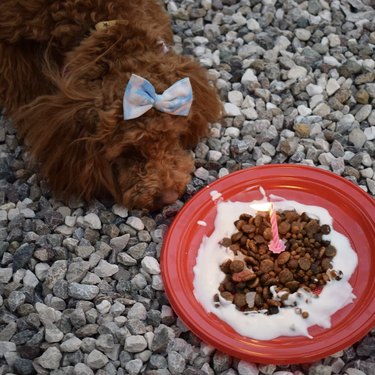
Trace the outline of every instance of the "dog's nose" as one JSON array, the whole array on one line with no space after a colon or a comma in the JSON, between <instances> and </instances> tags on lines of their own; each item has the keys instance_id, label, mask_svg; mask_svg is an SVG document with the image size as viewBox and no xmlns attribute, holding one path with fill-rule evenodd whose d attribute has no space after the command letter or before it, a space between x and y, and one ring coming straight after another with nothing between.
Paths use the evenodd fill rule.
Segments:
<instances>
[{"instance_id":1,"label":"dog's nose","mask_svg":"<svg viewBox=\"0 0 375 375\"><path fill-rule=\"evenodd\" d=\"M166 191L162 193L162 201L164 205L172 204L173 203L178 199L179 195L176 191L172 190L166 190Z\"/></svg>"},{"instance_id":2,"label":"dog's nose","mask_svg":"<svg viewBox=\"0 0 375 375\"><path fill-rule=\"evenodd\" d=\"M156 197L154 201L154 209L159 209L169 205L173 203L178 199L179 195L177 191L169 189L165 191Z\"/></svg>"}]
</instances>

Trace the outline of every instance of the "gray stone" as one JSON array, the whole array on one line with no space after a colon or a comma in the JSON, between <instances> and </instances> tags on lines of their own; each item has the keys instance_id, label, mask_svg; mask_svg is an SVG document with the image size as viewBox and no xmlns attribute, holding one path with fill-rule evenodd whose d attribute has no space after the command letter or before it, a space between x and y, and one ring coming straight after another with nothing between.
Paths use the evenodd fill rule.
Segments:
<instances>
[{"instance_id":1,"label":"gray stone","mask_svg":"<svg viewBox=\"0 0 375 375\"><path fill-rule=\"evenodd\" d=\"M28 359L25 359L17 357L15 360L14 364L14 368L17 374L20 375L31 375L35 374L35 371L32 360Z\"/></svg>"},{"instance_id":2,"label":"gray stone","mask_svg":"<svg viewBox=\"0 0 375 375\"><path fill-rule=\"evenodd\" d=\"M371 104L366 104L368 105L363 105L357 113L356 112L355 119L359 122L365 121L368 118L372 111L373 107Z\"/></svg>"},{"instance_id":3,"label":"gray stone","mask_svg":"<svg viewBox=\"0 0 375 375\"><path fill-rule=\"evenodd\" d=\"M238 371L239 375L258 375L259 373L258 367L255 364L241 360L238 364Z\"/></svg>"},{"instance_id":4,"label":"gray stone","mask_svg":"<svg viewBox=\"0 0 375 375\"><path fill-rule=\"evenodd\" d=\"M104 367L109 361L108 357L103 354L103 353L95 349L88 355L88 356L86 360L87 365L92 369L99 369Z\"/></svg>"},{"instance_id":5,"label":"gray stone","mask_svg":"<svg viewBox=\"0 0 375 375\"><path fill-rule=\"evenodd\" d=\"M17 331L17 323L12 321L11 320L0 332L0 342L3 342L10 341L13 336Z\"/></svg>"},{"instance_id":6,"label":"gray stone","mask_svg":"<svg viewBox=\"0 0 375 375\"><path fill-rule=\"evenodd\" d=\"M133 266L137 264L137 260L136 260L131 256L128 254L124 252L123 253L119 253L117 257L117 261L121 264L125 265L126 266Z\"/></svg>"},{"instance_id":7,"label":"gray stone","mask_svg":"<svg viewBox=\"0 0 375 375\"><path fill-rule=\"evenodd\" d=\"M117 273L119 269L118 265L112 264L102 259L94 270L95 274L102 278L109 277L110 277Z\"/></svg>"},{"instance_id":8,"label":"gray stone","mask_svg":"<svg viewBox=\"0 0 375 375\"><path fill-rule=\"evenodd\" d=\"M126 222L128 225L138 231L141 230L143 230L145 226L141 219L137 217L132 216L128 218Z\"/></svg>"},{"instance_id":9,"label":"gray stone","mask_svg":"<svg viewBox=\"0 0 375 375\"><path fill-rule=\"evenodd\" d=\"M102 224L99 217L94 213L90 213L83 217L83 224L88 227L95 230L96 229L101 229L102 225Z\"/></svg>"},{"instance_id":10,"label":"gray stone","mask_svg":"<svg viewBox=\"0 0 375 375\"><path fill-rule=\"evenodd\" d=\"M129 375L135 375L139 374L143 366L143 364L142 360L138 359L133 359L135 360L132 360L127 363L126 364L125 369L128 371Z\"/></svg>"},{"instance_id":11,"label":"gray stone","mask_svg":"<svg viewBox=\"0 0 375 375\"><path fill-rule=\"evenodd\" d=\"M128 209L126 207L116 204L112 207L112 212L116 215L122 218L126 218L128 215Z\"/></svg>"},{"instance_id":12,"label":"gray stone","mask_svg":"<svg viewBox=\"0 0 375 375\"><path fill-rule=\"evenodd\" d=\"M87 285L75 283L71 283L68 287L68 293L70 297L75 298L79 300L91 300L95 298L98 294L99 293L99 289L97 286L93 285Z\"/></svg>"},{"instance_id":13,"label":"gray stone","mask_svg":"<svg viewBox=\"0 0 375 375\"><path fill-rule=\"evenodd\" d=\"M66 280L69 282L80 282L84 277L88 271L90 267L90 263L81 259L76 259L74 262L69 265L66 275Z\"/></svg>"},{"instance_id":14,"label":"gray stone","mask_svg":"<svg viewBox=\"0 0 375 375\"><path fill-rule=\"evenodd\" d=\"M74 352L80 349L82 342L80 339L74 336L66 340L60 344L60 350L63 352Z\"/></svg>"},{"instance_id":15,"label":"gray stone","mask_svg":"<svg viewBox=\"0 0 375 375\"><path fill-rule=\"evenodd\" d=\"M65 260L56 260L48 270L47 275L44 282L47 288L52 289L54 285L55 285L57 281L64 278L67 271L67 261Z\"/></svg>"},{"instance_id":16,"label":"gray stone","mask_svg":"<svg viewBox=\"0 0 375 375\"><path fill-rule=\"evenodd\" d=\"M127 251L127 253L135 259L138 260L142 259L148 246L148 244L146 243L142 243L142 242L130 247Z\"/></svg>"},{"instance_id":17,"label":"gray stone","mask_svg":"<svg viewBox=\"0 0 375 375\"><path fill-rule=\"evenodd\" d=\"M82 363L77 363L74 368L74 372L73 375L94 375L94 373L92 369L86 365Z\"/></svg>"},{"instance_id":18,"label":"gray stone","mask_svg":"<svg viewBox=\"0 0 375 375\"><path fill-rule=\"evenodd\" d=\"M217 372L222 372L230 368L230 367L232 363L232 358L228 355L224 353L217 351L214 353L213 360L213 369Z\"/></svg>"},{"instance_id":19,"label":"gray stone","mask_svg":"<svg viewBox=\"0 0 375 375\"><path fill-rule=\"evenodd\" d=\"M128 233L121 236L113 238L110 241L110 246L116 251L122 251L126 247L128 243L130 238L130 233L129 235Z\"/></svg>"},{"instance_id":20,"label":"gray stone","mask_svg":"<svg viewBox=\"0 0 375 375\"><path fill-rule=\"evenodd\" d=\"M360 149L364 145L367 140L366 136L363 131L359 128L355 128L350 132L349 136L349 140L356 148Z\"/></svg>"},{"instance_id":21,"label":"gray stone","mask_svg":"<svg viewBox=\"0 0 375 375\"><path fill-rule=\"evenodd\" d=\"M7 284L10 280L12 277L13 273L12 268L0 268L0 283L5 284Z\"/></svg>"},{"instance_id":22,"label":"gray stone","mask_svg":"<svg viewBox=\"0 0 375 375\"><path fill-rule=\"evenodd\" d=\"M105 353L112 350L114 347L115 341L114 343L114 338L112 334L103 334L99 336L96 341L96 345L97 349Z\"/></svg>"},{"instance_id":23,"label":"gray stone","mask_svg":"<svg viewBox=\"0 0 375 375\"><path fill-rule=\"evenodd\" d=\"M129 352L130 353L137 353L142 351L147 348L147 343L144 337L140 335L133 335L135 336L130 336L126 338L125 343L125 350Z\"/></svg>"},{"instance_id":24,"label":"gray stone","mask_svg":"<svg viewBox=\"0 0 375 375\"><path fill-rule=\"evenodd\" d=\"M0 341L0 357L3 357L6 353L11 352L15 352L16 350L16 345L14 342Z\"/></svg>"},{"instance_id":25,"label":"gray stone","mask_svg":"<svg viewBox=\"0 0 375 375\"><path fill-rule=\"evenodd\" d=\"M92 246L77 246L76 251L77 256L83 258L81 259L85 259L89 258L92 253L95 252L95 248Z\"/></svg>"},{"instance_id":26,"label":"gray stone","mask_svg":"<svg viewBox=\"0 0 375 375\"><path fill-rule=\"evenodd\" d=\"M135 303L129 310L127 315L128 319L134 319L145 320L147 317L147 312L145 306L141 303Z\"/></svg>"},{"instance_id":27,"label":"gray stone","mask_svg":"<svg viewBox=\"0 0 375 375\"><path fill-rule=\"evenodd\" d=\"M186 366L185 359L178 353L174 351L172 351L168 353L167 361L168 365L168 368L172 375L179 374L181 374L184 370Z\"/></svg>"},{"instance_id":28,"label":"gray stone","mask_svg":"<svg viewBox=\"0 0 375 375\"><path fill-rule=\"evenodd\" d=\"M25 294L19 291L12 291L9 296L8 299L8 304L10 311L14 312L17 308L25 302L26 298Z\"/></svg>"},{"instance_id":29,"label":"gray stone","mask_svg":"<svg viewBox=\"0 0 375 375\"><path fill-rule=\"evenodd\" d=\"M37 360L39 365L41 366L45 369L49 369L51 370L59 368L61 359L62 359L62 355L59 350L55 347L49 347Z\"/></svg>"},{"instance_id":30,"label":"gray stone","mask_svg":"<svg viewBox=\"0 0 375 375\"><path fill-rule=\"evenodd\" d=\"M33 244L22 244L16 251L13 256L13 272L16 272L17 270L22 268L28 263L32 256L35 249L35 245Z\"/></svg>"},{"instance_id":31,"label":"gray stone","mask_svg":"<svg viewBox=\"0 0 375 375\"><path fill-rule=\"evenodd\" d=\"M319 364L320 365L310 367L308 371L308 375L331 375L332 373L332 367L330 366L321 365Z\"/></svg>"},{"instance_id":32,"label":"gray stone","mask_svg":"<svg viewBox=\"0 0 375 375\"><path fill-rule=\"evenodd\" d=\"M375 337L370 336L366 336L359 344L356 351L357 351L357 354L361 356L374 356L375 354Z\"/></svg>"},{"instance_id":33,"label":"gray stone","mask_svg":"<svg viewBox=\"0 0 375 375\"><path fill-rule=\"evenodd\" d=\"M54 324L47 324L45 330L45 340L49 343L54 343L59 342L63 339L64 335Z\"/></svg>"},{"instance_id":34,"label":"gray stone","mask_svg":"<svg viewBox=\"0 0 375 375\"><path fill-rule=\"evenodd\" d=\"M142 259L141 264L142 268L148 273L152 275L160 274L160 266L158 261L154 257L146 256Z\"/></svg>"}]
</instances>

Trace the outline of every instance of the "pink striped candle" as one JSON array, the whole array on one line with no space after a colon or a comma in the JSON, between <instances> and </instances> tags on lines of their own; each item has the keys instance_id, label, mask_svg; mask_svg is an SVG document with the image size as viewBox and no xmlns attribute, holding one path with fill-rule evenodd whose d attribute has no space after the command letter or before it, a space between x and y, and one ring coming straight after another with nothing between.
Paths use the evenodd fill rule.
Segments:
<instances>
[{"instance_id":1,"label":"pink striped candle","mask_svg":"<svg viewBox=\"0 0 375 375\"><path fill-rule=\"evenodd\" d=\"M269 244L269 249L274 253L280 253L285 250L285 246L284 242L280 239L278 231L277 217L273 207L273 204L271 202L270 214L270 218L272 233L272 239Z\"/></svg>"}]
</instances>

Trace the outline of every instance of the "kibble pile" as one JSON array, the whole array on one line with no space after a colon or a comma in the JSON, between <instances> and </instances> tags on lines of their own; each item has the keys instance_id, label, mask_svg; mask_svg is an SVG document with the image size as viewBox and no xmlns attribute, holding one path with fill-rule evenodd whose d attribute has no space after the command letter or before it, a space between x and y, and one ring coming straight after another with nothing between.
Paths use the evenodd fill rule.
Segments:
<instances>
[{"instance_id":1,"label":"kibble pile","mask_svg":"<svg viewBox=\"0 0 375 375\"><path fill-rule=\"evenodd\" d=\"M208 70L213 84L217 87L227 114L222 122L213 124L211 136L195 148L196 171L182 200L154 215L133 211L104 202L83 205L78 202L61 202L53 199L45 182L40 180L27 162L27 157L11 123L3 116L0 123L0 374L83 375L167 375L171 374L198 375L288 375L375 374L375 329L353 346L310 365L266 366L239 361L201 342L174 314L164 293L160 275L159 258L163 237L171 221L183 204L205 185L235 170L270 163L301 163L329 170L355 183L371 195L375 195L374 159L375 155L375 12L373 0L163 0L173 22L176 51L196 57Z\"/></svg>"},{"instance_id":2,"label":"kibble pile","mask_svg":"<svg viewBox=\"0 0 375 375\"><path fill-rule=\"evenodd\" d=\"M226 275L224 280L219 286L220 295L226 300L234 303L240 311L266 311L269 315L278 313L280 308L288 306L287 301L289 295L301 289L318 294L321 288L332 279L340 279L342 275L334 270L331 262L337 251L330 241L323 240L323 235L329 234L331 230L328 225L320 225L318 220L312 219L305 213L301 215L294 211L284 211L276 215L281 236L285 243L285 250L279 254L272 253L267 246L272 238L271 226L268 213L258 213L255 217L244 213L234 224L238 231L229 238L225 238L221 241L221 245L229 248L236 255L234 260L229 259L219 266ZM272 286L275 292L283 292L280 300L272 295ZM308 317L308 312L301 312L304 318ZM217 294L214 299L219 302Z\"/></svg>"}]
</instances>

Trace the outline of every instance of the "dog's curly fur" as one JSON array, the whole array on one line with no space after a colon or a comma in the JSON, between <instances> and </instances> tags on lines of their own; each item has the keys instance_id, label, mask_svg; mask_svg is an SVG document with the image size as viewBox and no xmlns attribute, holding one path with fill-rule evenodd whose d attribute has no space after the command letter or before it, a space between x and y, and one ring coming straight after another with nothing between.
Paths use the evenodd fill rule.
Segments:
<instances>
[{"instance_id":1,"label":"dog's curly fur","mask_svg":"<svg viewBox=\"0 0 375 375\"><path fill-rule=\"evenodd\" d=\"M87 200L109 196L131 208L155 208L172 202L183 193L194 166L190 151L208 131L208 123L220 119L222 107L215 90L208 82L205 70L190 58L178 55L171 50L164 54L160 39L171 45L173 38L169 17L156 0L0 0L0 99L19 130L36 161L40 163L41 172L48 180L53 191L62 197L78 196ZM122 99L125 87L132 73L148 79L155 87L157 92L162 92L181 78L189 77L193 88L193 104L188 117L174 116L152 109L138 119L123 121ZM97 22L117 19L116 24L99 31L94 29Z\"/></svg>"}]
</instances>

